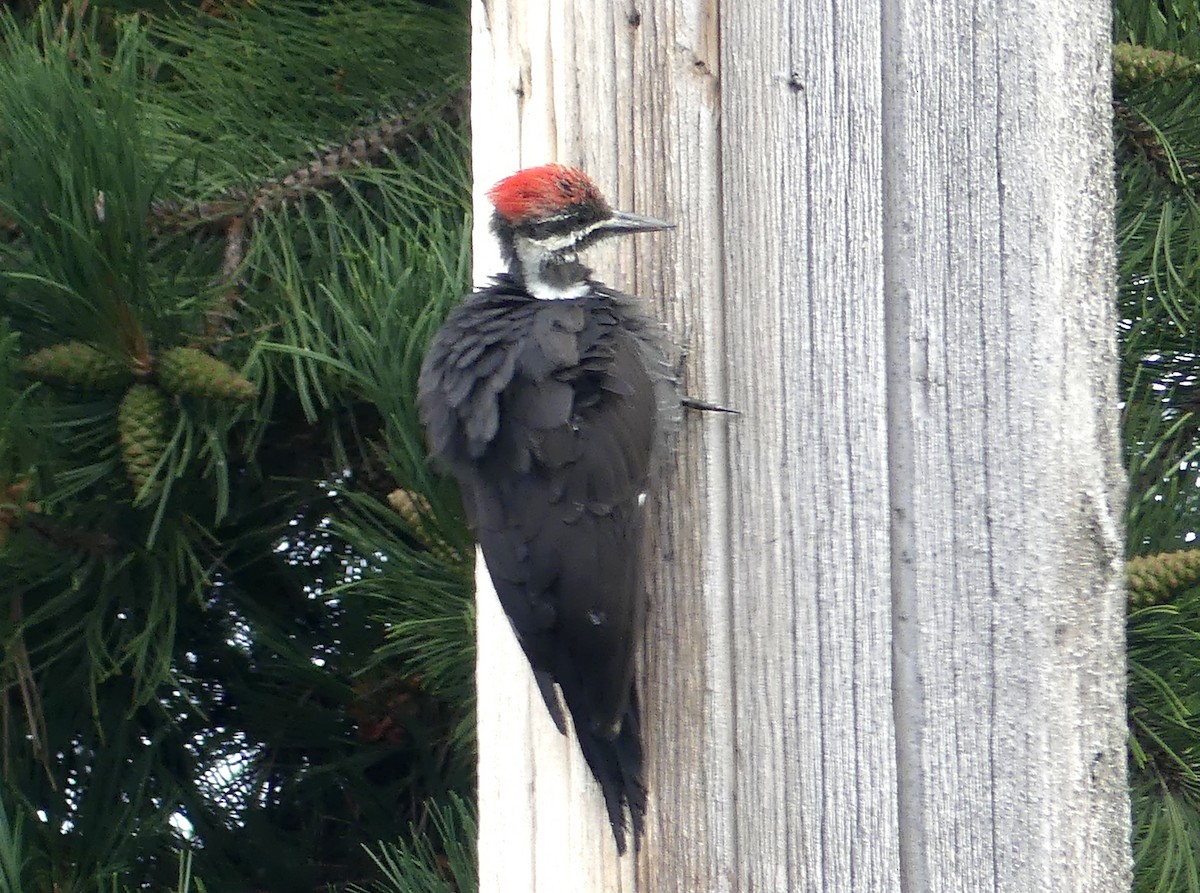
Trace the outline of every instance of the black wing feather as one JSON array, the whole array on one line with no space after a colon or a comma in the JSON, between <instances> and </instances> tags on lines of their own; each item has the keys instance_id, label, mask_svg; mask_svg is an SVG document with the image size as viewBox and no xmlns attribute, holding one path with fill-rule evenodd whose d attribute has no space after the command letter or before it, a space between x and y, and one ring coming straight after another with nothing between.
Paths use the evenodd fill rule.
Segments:
<instances>
[{"instance_id":1,"label":"black wing feather","mask_svg":"<svg viewBox=\"0 0 1200 893\"><path fill-rule=\"evenodd\" d=\"M471 297L453 313L435 339L421 374L419 402L433 457L456 476L501 602L545 693L547 676L557 683L574 721L585 758L603 789L619 847L624 850L623 803L628 803L638 835L645 798L633 676L634 655L644 621L642 554L644 498L661 433L654 364L643 321L610 292L567 301L540 301L503 282ZM558 706L546 697L553 715Z\"/></svg>"}]
</instances>

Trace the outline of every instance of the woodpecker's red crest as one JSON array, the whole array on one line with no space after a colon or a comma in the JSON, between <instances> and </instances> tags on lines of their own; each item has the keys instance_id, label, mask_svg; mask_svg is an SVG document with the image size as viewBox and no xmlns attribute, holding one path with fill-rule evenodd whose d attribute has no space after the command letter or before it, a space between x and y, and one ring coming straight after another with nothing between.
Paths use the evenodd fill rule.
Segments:
<instances>
[{"instance_id":1,"label":"woodpecker's red crest","mask_svg":"<svg viewBox=\"0 0 1200 893\"><path fill-rule=\"evenodd\" d=\"M479 539L496 592L529 662L550 715L561 732L567 733L563 704L570 713L583 757L600 786L619 852L625 851L627 818L636 841L641 835L647 801L634 668L647 605L641 552L647 501L680 406L667 339L657 324L642 315L633 299L595 281L578 254L605 237L670 228L666 221L612 209L584 172L553 163L520 171L500 181L487 195L496 207L490 225L508 269L453 310L431 345L418 383L418 398L432 457L458 479L467 515Z\"/></svg>"},{"instance_id":2,"label":"woodpecker's red crest","mask_svg":"<svg viewBox=\"0 0 1200 893\"><path fill-rule=\"evenodd\" d=\"M608 211L608 205L601 193L587 175L578 169L558 164L547 165L524 169L498 182L487 194L500 216L513 225L551 216L574 207L591 206Z\"/></svg>"}]
</instances>

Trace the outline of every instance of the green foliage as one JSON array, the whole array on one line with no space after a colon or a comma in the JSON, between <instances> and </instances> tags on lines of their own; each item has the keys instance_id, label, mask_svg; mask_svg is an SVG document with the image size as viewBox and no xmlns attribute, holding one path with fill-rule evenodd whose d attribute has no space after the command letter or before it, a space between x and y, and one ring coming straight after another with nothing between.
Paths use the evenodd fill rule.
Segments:
<instances>
[{"instance_id":1,"label":"green foliage","mask_svg":"<svg viewBox=\"0 0 1200 893\"><path fill-rule=\"evenodd\" d=\"M1115 10L1116 38L1140 45L1116 47L1116 103L1120 334L1122 355L1123 439L1130 486L1127 521L1131 595L1128 631L1130 765L1134 812L1135 888L1140 893L1200 893L1200 588L1196 584L1195 540L1200 531L1200 263L1200 66L1200 12L1194 3L1168 3L1120 2Z\"/></svg>"},{"instance_id":2,"label":"green foliage","mask_svg":"<svg viewBox=\"0 0 1200 893\"><path fill-rule=\"evenodd\" d=\"M27 858L24 846L23 824L20 816L14 820L10 818L0 802L0 893L21 893L26 889L23 880L25 865Z\"/></svg>"},{"instance_id":3,"label":"green foliage","mask_svg":"<svg viewBox=\"0 0 1200 893\"><path fill-rule=\"evenodd\" d=\"M377 0L371 3L342 0L298 0L286 3L249 3L228 18L199 15L156 19L153 32L164 52L159 58L166 86L158 112L164 131L164 162L186 157L191 164L178 170L191 179L190 189L198 193L237 186L250 190L313 154L314 147L345 136L347 125L401 109L409 120L435 122L443 113L447 94L462 88L468 49L462 10L443 10L410 0Z\"/></svg>"},{"instance_id":4,"label":"green foliage","mask_svg":"<svg viewBox=\"0 0 1200 893\"><path fill-rule=\"evenodd\" d=\"M19 336L11 330L7 320L0 316L0 484L5 491L19 475L27 471L35 453L35 446L32 442L32 435L24 411L22 387L18 375L19 353ZM4 542L0 536L0 546Z\"/></svg>"},{"instance_id":5,"label":"green foliage","mask_svg":"<svg viewBox=\"0 0 1200 893\"><path fill-rule=\"evenodd\" d=\"M117 353L137 351L138 321L151 330L186 326L195 307L155 281L146 221L156 180L163 174L150 160L148 131L141 109L145 92L143 40L132 22L122 26L114 54L106 57L86 32L38 46L8 18L0 26L0 83L5 84L0 96L0 212L19 227L21 239L4 244L7 311L32 335L60 340L105 336L104 347ZM42 30L52 28L48 15L42 16Z\"/></svg>"},{"instance_id":6,"label":"green foliage","mask_svg":"<svg viewBox=\"0 0 1200 893\"><path fill-rule=\"evenodd\" d=\"M426 340L469 283L469 180L460 112L466 65L466 19L461 7L408 0L273 1L158 10L154 18L50 16L48 3L26 25L0 15L0 639L0 766L0 889L81 891L147 888L295 891L439 876L446 858L464 891L475 831L461 797L473 791L471 550L454 492L428 470L412 396ZM367 851L411 826L435 833L429 840Z\"/></svg>"},{"instance_id":7,"label":"green foliage","mask_svg":"<svg viewBox=\"0 0 1200 893\"><path fill-rule=\"evenodd\" d=\"M1200 58L1200 7L1192 0L1119 0L1114 6L1114 33L1116 41L1136 44L1181 53L1194 59Z\"/></svg>"},{"instance_id":8,"label":"green foliage","mask_svg":"<svg viewBox=\"0 0 1200 893\"><path fill-rule=\"evenodd\" d=\"M477 893L478 878L473 849L463 843L476 838L476 825L472 813L460 798L455 797L447 807L434 806L430 812L431 834L423 834L414 827L412 843L382 844L370 855L384 876L369 887L353 885L348 889L353 893Z\"/></svg>"},{"instance_id":9,"label":"green foliage","mask_svg":"<svg viewBox=\"0 0 1200 893\"><path fill-rule=\"evenodd\" d=\"M1170 789L1160 788L1140 775L1135 777L1133 792L1134 812L1138 819L1134 852L1136 863L1139 867L1134 886L1135 893L1162 893L1195 889L1200 880L1200 867L1197 863L1197 855L1200 851L1200 814L1196 809L1194 799L1180 796ZM1145 866L1155 866L1153 871Z\"/></svg>"}]
</instances>

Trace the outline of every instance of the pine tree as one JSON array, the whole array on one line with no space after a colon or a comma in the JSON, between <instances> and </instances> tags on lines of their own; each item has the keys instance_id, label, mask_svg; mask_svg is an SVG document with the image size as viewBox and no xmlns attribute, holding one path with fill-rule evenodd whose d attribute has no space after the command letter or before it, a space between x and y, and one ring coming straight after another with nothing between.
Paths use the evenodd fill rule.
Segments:
<instances>
[{"instance_id":1,"label":"pine tree","mask_svg":"<svg viewBox=\"0 0 1200 893\"><path fill-rule=\"evenodd\" d=\"M216 890L471 889L473 788L471 547L454 491L428 469L412 396L425 341L469 283L469 190L464 133L467 32L464 4L392 0L205 2L181 9L160 4L151 15L46 3L0 19L0 621L4 642L0 712L0 889L78 891L174 887Z\"/></svg>"},{"instance_id":2,"label":"pine tree","mask_svg":"<svg viewBox=\"0 0 1200 893\"><path fill-rule=\"evenodd\" d=\"M1114 99L1118 189L1119 303L1124 450L1130 485L1127 515L1130 596L1128 624L1130 767L1134 812L1135 891L1162 893L1200 893L1200 551L1194 543L1200 530L1200 170L1200 12L1193 3L1120 0L1115 14Z\"/></svg>"}]
</instances>

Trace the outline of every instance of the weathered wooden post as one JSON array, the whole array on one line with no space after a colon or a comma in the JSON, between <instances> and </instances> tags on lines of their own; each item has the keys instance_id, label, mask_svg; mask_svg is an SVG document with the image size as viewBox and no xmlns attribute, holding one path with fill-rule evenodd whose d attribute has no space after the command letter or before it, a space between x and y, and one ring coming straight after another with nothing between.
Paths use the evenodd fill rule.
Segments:
<instances>
[{"instance_id":1,"label":"weathered wooden post","mask_svg":"<svg viewBox=\"0 0 1200 893\"><path fill-rule=\"evenodd\" d=\"M974 890L1126 891L1130 880L1125 776L1121 479L1116 438L1108 3L1101 1L782 0L778 2L474 0L473 111L479 277L499 269L481 191L513 169L554 159L584 166L617 205L677 221L678 230L590 256L606 281L661 301L664 319L688 343L688 391L737 406L740 419L689 418L671 495L661 509L644 685L652 801L641 859L618 860L583 759L553 730L483 574L479 614L480 859L482 893L753 891L757 893L957 893Z\"/></svg>"}]
</instances>

